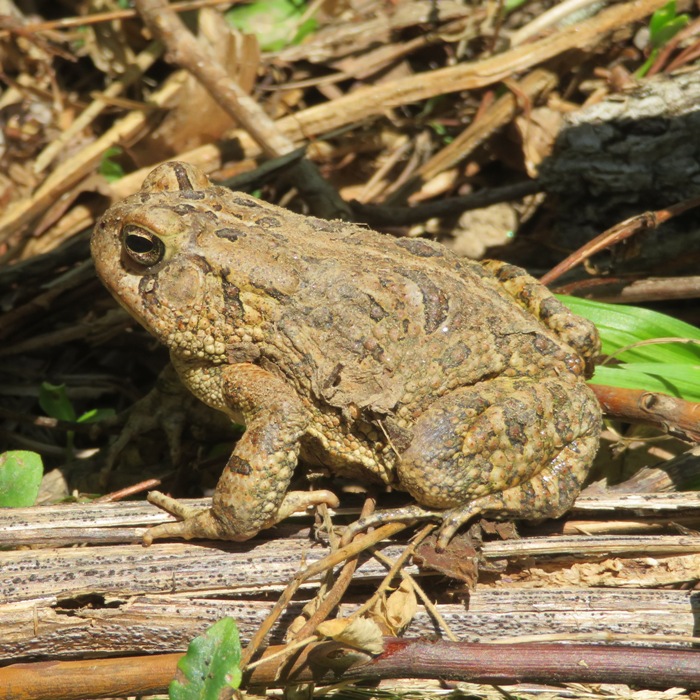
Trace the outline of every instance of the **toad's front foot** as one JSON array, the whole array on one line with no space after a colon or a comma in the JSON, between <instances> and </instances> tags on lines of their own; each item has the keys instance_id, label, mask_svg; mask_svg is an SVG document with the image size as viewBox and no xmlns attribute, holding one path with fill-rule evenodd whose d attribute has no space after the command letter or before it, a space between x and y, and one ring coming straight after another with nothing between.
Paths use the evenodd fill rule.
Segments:
<instances>
[{"instance_id":1,"label":"toad's front foot","mask_svg":"<svg viewBox=\"0 0 700 700\"><path fill-rule=\"evenodd\" d=\"M172 537L173 538L193 539L197 538L216 539L227 539L221 536L221 527L214 517L210 509L202 509L188 506L158 491L153 491L148 493L148 501L169 513L180 519L179 521L163 523L148 529L143 537L144 545L149 546L155 539Z\"/></svg>"},{"instance_id":2,"label":"toad's front foot","mask_svg":"<svg viewBox=\"0 0 700 700\"><path fill-rule=\"evenodd\" d=\"M253 528L247 527L231 513L227 511L220 516L217 512L216 503L213 508L201 509L190 507L157 491L150 492L147 497L150 502L180 519L178 522L163 523L148 529L143 537L143 542L147 547L156 539L163 538L202 539L211 539L235 541L245 541L253 537L262 529L270 527L296 512L301 512L312 506L323 504L336 508L340 503L334 493L326 490L319 490L310 492L289 492L273 516L261 527Z\"/></svg>"}]
</instances>

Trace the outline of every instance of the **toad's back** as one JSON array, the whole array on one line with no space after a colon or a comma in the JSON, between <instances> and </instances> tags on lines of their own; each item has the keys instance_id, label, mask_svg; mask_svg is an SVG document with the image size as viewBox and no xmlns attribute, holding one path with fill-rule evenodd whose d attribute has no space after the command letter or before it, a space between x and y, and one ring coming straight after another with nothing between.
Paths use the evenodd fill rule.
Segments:
<instances>
[{"instance_id":1,"label":"toad's back","mask_svg":"<svg viewBox=\"0 0 700 700\"><path fill-rule=\"evenodd\" d=\"M301 388L334 405L372 406L375 410L390 410L398 404L423 403L452 389L501 375L519 376L581 369L571 349L508 294L491 271L472 261L460 260L442 245L418 239L395 239L345 222L331 222L297 215L242 195L213 188L215 200L231 199L226 211L219 214L216 226L204 228L192 248L217 252L208 258L240 292L237 300L262 329L260 351ZM205 217L205 209L191 215ZM259 207L260 216L250 216Z\"/></svg>"}]
</instances>

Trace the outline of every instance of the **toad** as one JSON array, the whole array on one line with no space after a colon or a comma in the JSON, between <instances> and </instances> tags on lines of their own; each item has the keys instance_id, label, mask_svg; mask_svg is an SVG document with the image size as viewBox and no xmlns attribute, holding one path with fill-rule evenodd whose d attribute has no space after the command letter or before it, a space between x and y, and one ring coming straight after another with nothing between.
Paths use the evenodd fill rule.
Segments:
<instances>
[{"instance_id":1,"label":"toad","mask_svg":"<svg viewBox=\"0 0 700 700\"><path fill-rule=\"evenodd\" d=\"M402 509L380 511L356 525L355 531L379 522L432 517L442 521L437 545L444 548L458 528L478 514L502 518L536 519L562 516L578 495L598 446L601 421L599 404L584 380L600 345L594 325L574 315L523 269L501 262L460 259L440 244L423 239L390 237L357 225L299 215L244 194L215 186L194 166L173 161L159 166L148 176L139 192L110 207L95 227L90 246L99 276L117 301L168 348L180 380L199 399L247 427L223 470L210 509L193 511L160 494L155 501L182 519L150 528L144 541L162 537L209 538L243 541L314 503L338 504L331 491L288 491L297 460L325 465L331 472L390 485L408 492L417 503Z\"/></svg>"}]
</instances>

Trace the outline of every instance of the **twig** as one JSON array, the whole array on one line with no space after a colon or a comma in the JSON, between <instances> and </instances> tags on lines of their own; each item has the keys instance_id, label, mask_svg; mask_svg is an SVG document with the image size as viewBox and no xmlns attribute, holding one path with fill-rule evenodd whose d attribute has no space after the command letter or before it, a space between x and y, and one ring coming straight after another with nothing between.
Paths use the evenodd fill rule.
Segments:
<instances>
[{"instance_id":1,"label":"twig","mask_svg":"<svg viewBox=\"0 0 700 700\"><path fill-rule=\"evenodd\" d=\"M447 638L451 641L458 641L458 637L454 633L441 613L437 605L432 602L423 588L415 579L412 575L405 571L402 571L401 574L403 578L409 581L415 592L421 599L425 608L444 631Z\"/></svg>"},{"instance_id":2,"label":"twig","mask_svg":"<svg viewBox=\"0 0 700 700\"><path fill-rule=\"evenodd\" d=\"M137 13L135 9L124 9L107 12L94 13L89 15L56 19L48 21L24 24L19 26L23 34L39 33L55 29L63 29L84 26L122 19L129 19L135 17ZM213 7L219 5L231 5L230 0L191 0L187 2L171 3L170 8L175 12L184 12L205 7ZM14 26L0 29L0 37L10 34L18 29Z\"/></svg>"},{"instance_id":3,"label":"twig","mask_svg":"<svg viewBox=\"0 0 700 700\"><path fill-rule=\"evenodd\" d=\"M435 678L490 683L541 682L547 683L586 682L623 683L651 688L683 687L687 689L700 689L700 651L692 650L573 644L488 644L384 638L386 652L367 664L367 656L357 655L357 662L343 671L344 680L357 682L379 678ZM17 700L76 700L89 697L120 697L128 695L148 695L164 691L175 672L181 654L159 655L73 661L52 661L48 673L46 662L18 664L0 668L0 684L6 696ZM304 657L295 666L292 678L284 683L318 679L321 670L329 669L328 680L334 679L332 660L345 647L335 642L322 642L306 648ZM262 664L252 673L249 685L274 685L274 676L267 664ZM279 653L281 647L269 647L264 658Z\"/></svg>"},{"instance_id":4,"label":"twig","mask_svg":"<svg viewBox=\"0 0 700 700\"><path fill-rule=\"evenodd\" d=\"M666 301L676 299L687 299L700 297L700 276L679 276L677 277L658 278L650 277L645 279L625 278L600 278L576 281L556 288L557 293L579 295L584 295L588 298L615 303L625 303L629 304L653 301Z\"/></svg>"},{"instance_id":5,"label":"twig","mask_svg":"<svg viewBox=\"0 0 700 700\"><path fill-rule=\"evenodd\" d=\"M128 142L143 129L149 120L149 116L141 111L134 111L117 121L106 133L72 156L63 161L59 169L51 173L30 197L13 205L0 220L0 242L4 242L18 234L23 227L42 214L68 191L94 170L108 148L117 144ZM160 89L151 96L149 104L160 107L166 104L180 91L185 73L176 73L169 77Z\"/></svg>"},{"instance_id":6,"label":"twig","mask_svg":"<svg viewBox=\"0 0 700 700\"><path fill-rule=\"evenodd\" d=\"M303 582L356 555L380 541L401 531L408 526L404 523L390 523L360 538L332 553L298 573L288 585L265 620L251 640L241 656L240 667L244 669L258 649L272 626L284 610L297 590Z\"/></svg>"},{"instance_id":7,"label":"twig","mask_svg":"<svg viewBox=\"0 0 700 700\"><path fill-rule=\"evenodd\" d=\"M232 79L223 66L210 56L164 0L136 0L136 6L151 32L166 46L166 58L185 69L201 83L220 106L239 124L243 127L258 144L266 156L275 157L294 150L295 145L257 103ZM293 167L295 184L307 195L307 200L315 213L326 218L349 218L348 207L331 187L322 178L313 164L305 159Z\"/></svg>"},{"instance_id":8,"label":"twig","mask_svg":"<svg viewBox=\"0 0 700 700\"><path fill-rule=\"evenodd\" d=\"M409 582L415 592L421 599L426 609L433 617L444 631L447 637L451 641L458 641L458 638L452 631L436 605L433 604L423 589L411 575L403 569L400 573L403 579ZM424 537L428 535L437 526L430 524L421 531L416 539L411 544L411 552L418 546ZM373 554L381 561L390 563L390 559L379 552ZM397 561L403 561L403 558Z\"/></svg>"},{"instance_id":9,"label":"twig","mask_svg":"<svg viewBox=\"0 0 700 700\"><path fill-rule=\"evenodd\" d=\"M385 593L393 579L399 574L404 563L413 553L415 549L435 528L435 524L431 523L422 528L422 529L416 536L411 544L405 547L401 555L394 561L376 551L372 552L373 556L391 568L390 569L372 596L355 611L350 617L355 618L359 617L367 611L371 609L381 595Z\"/></svg>"},{"instance_id":10,"label":"twig","mask_svg":"<svg viewBox=\"0 0 700 700\"><path fill-rule=\"evenodd\" d=\"M537 181L528 180L523 182L498 188L490 189L459 197L450 198L409 207L401 206L368 205L355 202L350 203L355 216L355 220L364 222L374 227L392 227L409 225L437 217L457 216L463 212L488 206L501 202L518 200L541 191L543 186Z\"/></svg>"},{"instance_id":11,"label":"twig","mask_svg":"<svg viewBox=\"0 0 700 700\"><path fill-rule=\"evenodd\" d=\"M291 149L289 140L279 133L274 123L255 101L233 80L222 66L203 50L198 41L163 0L137 0L135 4L145 23L155 37L165 45L167 60L178 65L186 70L197 79L228 114L250 134L261 147L265 155L274 157L282 154Z\"/></svg>"},{"instance_id":12,"label":"twig","mask_svg":"<svg viewBox=\"0 0 700 700\"><path fill-rule=\"evenodd\" d=\"M290 670L288 662L298 649L316 640L314 633L319 624L326 620L331 611L338 605L351 582L356 569L358 557L356 555L346 560L332 587L324 596L317 608L301 628L294 633L289 640L288 648L282 650L275 658L281 657L277 665L276 679ZM368 497L365 501L359 518L362 518L371 514L375 507L375 499ZM337 550L337 537L330 536L333 549L332 554ZM303 645L294 640L306 639ZM265 657L264 662L267 663L272 659ZM332 528L328 531L332 533ZM359 540L359 536L354 539ZM253 668L251 664L248 668Z\"/></svg>"},{"instance_id":13,"label":"twig","mask_svg":"<svg viewBox=\"0 0 700 700\"><path fill-rule=\"evenodd\" d=\"M537 34L552 26L557 24L573 14L578 14L587 9L591 5L599 4L600 0L566 0L556 4L537 16L530 22L511 34L510 39L512 46L517 46L524 43Z\"/></svg>"},{"instance_id":14,"label":"twig","mask_svg":"<svg viewBox=\"0 0 700 700\"><path fill-rule=\"evenodd\" d=\"M153 489L162 484L160 479L153 478L151 479L145 480L113 492L104 495L93 500L92 503L100 503L115 502L136 494Z\"/></svg>"},{"instance_id":15,"label":"twig","mask_svg":"<svg viewBox=\"0 0 700 700\"><path fill-rule=\"evenodd\" d=\"M374 115L385 113L387 109L457 91L479 89L498 82L516 73L525 71L566 51L588 48L596 44L608 33L644 18L665 4L665 0L637 0L608 8L589 20L565 28L555 34L534 42L488 58L459 64L360 89L332 101L312 107L278 121L285 132L288 128L307 136L323 133Z\"/></svg>"},{"instance_id":16,"label":"twig","mask_svg":"<svg viewBox=\"0 0 700 700\"><path fill-rule=\"evenodd\" d=\"M483 88L496 83L511 74L527 70L568 50L588 47L612 31L646 17L664 4L666 0L636 0L609 8L590 20L565 28L553 35L483 60L463 63L356 90L338 99L302 110L276 121L278 128L291 139L302 141L386 112L390 108L456 91ZM223 144L206 144L181 154L180 158L201 167L208 173L221 166ZM136 190L153 166L149 166L128 175L112 185L114 197L124 197ZM227 136L236 142L237 152L245 157L255 157L260 151L245 130L234 130ZM31 217L17 217L16 208L0 220L0 242L28 223ZM81 225L88 226L92 219L86 210ZM58 191L54 199L63 193Z\"/></svg>"},{"instance_id":17,"label":"twig","mask_svg":"<svg viewBox=\"0 0 700 700\"><path fill-rule=\"evenodd\" d=\"M347 670L343 679L436 678L494 684L510 684L519 682L542 683L621 683L649 688L682 687L688 689L700 689L700 651L657 648L571 644L540 644L492 645L476 643L393 639L385 641L385 652L368 664Z\"/></svg>"},{"instance_id":18,"label":"twig","mask_svg":"<svg viewBox=\"0 0 700 700\"><path fill-rule=\"evenodd\" d=\"M536 69L520 81L507 84L510 91L494 102L472 121L468 127L453 140L422 165L410 179L388 198L387 204L396 203L406 198L421 186L439 174L467 158L496 131L510 122L518 112L523 110L522 100L533 101L542 95L546 95L556 87L557 77L551 71Z\"/></svg>"},{"instance_id":19,"label":"twig","mask_svg":"<svg viewBox=\"0 0 700 700\"><path fill-rule=\"evenodd\" d=\"M77 116L75 120L38 154L33 167L35 173L40 173L51 163L67 144L76 139L77 135L91 123L109 105L104 98L115 97L132 84L146 72L161 54L162 48L156 42L152 42L127 66L125 72L113 83L84 110Z\"/></svg>"},{"instance_id":20,"label":"twig","mask_svg":"<svg viewBox=\"0 0 700 700\"><path fill-rule=\"evenodd\" d=\"M670 219L700 205L700 197L696 197L661 210L646 212L632 217L610 228L570 255L540 278L540 282L545 285L549 285L562 275L599 252L648 229L655 228Z\"/></svg>"},{"instance_id":21,"label":"twig","mask_svg":"<svg viewBox=\"0 0 700 700\"><path fill-rule=\"evenodd\" d=\"M409 546L405 548L401 556L394 563L380 552L373 552L374 557L391 566L391 570L380 586L379 590L373 595L371 599L362 605L351 617L355 617L371 607L378 598L383 586L389 583L396 573L400 573L401 577L410 584L417 596L421 598L426 609L433 617L444 631L448 639L452 641L458 641L458 637L454 634L438 609L431 601L423 589L410 574L401 568L407 557L413 553L418 545L435 529L436 525L431 523L425 526L417 535Z\"/></svg>"},{"instance_id":22,"label":"twig","mask_svg":"<svg viewBox=\"0 0 700 700\"><path fill-rule=\"evenodd\" d=\"M0 668L0 685L4 698L18 700L81 700L85 698L138 696L149 695L164 691L177 670L176 664L183 654L172 654L104 659L90 659L74 661L58 661L15 664Z\"/></svg>"},{"instance_id":23,"label":"twig","mask_svg":"<svg viewBox=\"0 0 700 700\"><path fill-rule=\"evenodd\" d=\"M639 421L664 426L669 433L686 440L700 440L700 404L655 392L591 384L590 388L594 391L606 414L629 421Z\"/></svg>"},{"instance_id":24,"label":"twig","mask_svg":"<svg viewBox=\"0 0 700 700\"><path fill-rule=\"evenodd\" d=\"M288 644L272 653L268 654L254 662L249 663L247 667L248 671L251 671L260 665L281 659L280 664L294 652L318 640L315 634L307 637L303 637L297 641Z\"/></svg>"},{"instance_id":25,"label":"twig","mask_svg":"<svg viewBox=\"0 0 700 700\"><path fill-rule=\"evenodd\" d=\"M336 579L335 583L315 612L311 615L309 619L294 635L294 639L312 634L315 630L328 616L333 608L337 606L352 580L357 564L357 555L346 561ZM361 519L369 515L374 511L376 502L374 498L367 498L360 513L359 518ZM360 539L356 536L355 540Z\"/></svg>"}]
</instances>

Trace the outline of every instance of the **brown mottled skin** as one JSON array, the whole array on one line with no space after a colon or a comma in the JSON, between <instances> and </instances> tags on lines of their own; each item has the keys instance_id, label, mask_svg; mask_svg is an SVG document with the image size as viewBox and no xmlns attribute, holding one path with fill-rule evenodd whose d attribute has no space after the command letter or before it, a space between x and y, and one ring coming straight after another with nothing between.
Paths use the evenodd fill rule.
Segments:
<instances>
[{"instance_id":1,"label":"brown mottled skin","mask_svg":"<svg viewBox=\"0 0 700 700\"><path fill-rule=\"evenodd\" d=\"M458 527L477 514L528 519L561 516L577 497L598 446L601 418L598 402L585 383L586 367L599 350L596 328L563 307L543 286L519 268L493 261L479 263L456 257L441 245L420 239L395 239L356 225L301 216L246 195L213 186L198 169L182 163L167 163L152 171L138 193L111 207L95 227L91 248L99 276L117 300L147 329L170 349L172 361L183 383L204 402L248 426L219 480L211 510L190 512L161 494L156 501L185 520L151 528L144 539L171 536L245 540L313 503L338 503L331 492L287 492L298 458L328 466L333 471L391 484L410 493L420 505L376 514L353 528L353 532L377 522L430 515L443 519L439 545L444 547Z\"/></svg>"}]
</instances>

